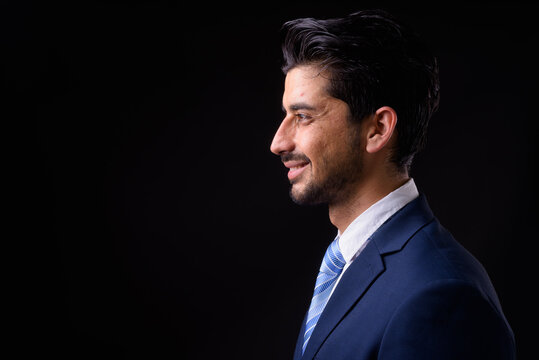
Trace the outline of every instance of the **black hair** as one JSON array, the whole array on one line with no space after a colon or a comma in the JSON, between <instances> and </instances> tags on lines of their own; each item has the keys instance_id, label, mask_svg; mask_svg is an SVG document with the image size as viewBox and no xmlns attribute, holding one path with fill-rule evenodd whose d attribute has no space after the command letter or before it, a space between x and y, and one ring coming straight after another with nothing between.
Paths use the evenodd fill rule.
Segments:
<instances>
[{"instance_id":1,"label":"black hair","mask_svg":"<svg viewBox=\"0 0 539 360\"><path fill-rule=\"evenodd\" d=\"M283 26L283 37L282 46L284 61L282 69L285 74L294 67L302 65L315 65L330 73L330 95L340 99L348 104L353 120L359 122L382 106L391 106L397 112L397 144L392 155L392 160L401 169L409 169L414 156L425 144L428 123L433 113L437 110L439 101L439 81L437 60L416 33L383 10L366 10L354 13L345 17L322 20L311 18L303 18L286 22Z\"/></svg>"}]
</instances>

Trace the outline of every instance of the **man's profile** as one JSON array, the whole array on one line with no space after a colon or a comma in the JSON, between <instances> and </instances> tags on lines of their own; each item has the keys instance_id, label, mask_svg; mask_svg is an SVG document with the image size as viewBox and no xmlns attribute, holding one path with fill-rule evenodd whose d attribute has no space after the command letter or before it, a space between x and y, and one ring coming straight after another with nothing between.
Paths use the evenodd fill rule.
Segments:
<instances>
[{"instance_id":1,"label":"man's profile","mask_svg":"<svg viewBox=\"0 0 539 360\"><path fill-rule=\"evenodd\" d=\"M330 221L339 230L322 261L311 302L297 340L293 359L515 359L514 335L504 316L495 291L482 265L456 241L434 216L424 195L420 193L409 173L414 156L423 147L429 120L438 107L439 97L438 65L436 59L414 33L384 11L375 10L358 12L342 18L322 20L309 18L293 20L285 24L283 44L285 83L283 106L286 114L273 139L271 151L279 156L288 170L291 199L300 204L328 204Z\"/></svg>"}]
</instances>

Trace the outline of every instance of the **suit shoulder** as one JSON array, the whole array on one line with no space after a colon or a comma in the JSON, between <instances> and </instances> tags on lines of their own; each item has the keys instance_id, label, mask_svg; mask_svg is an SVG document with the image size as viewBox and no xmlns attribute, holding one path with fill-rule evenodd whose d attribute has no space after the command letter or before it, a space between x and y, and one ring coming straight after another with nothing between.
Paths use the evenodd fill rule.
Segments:
<instances>
[{"instance_id":1,"label":"suit shoulder","mask_svg":"<svg viewBox=\"0 0 539 360\"><path fill-rule=\"evenodd\" d=\"M404 250L406 255L415 252L424 259L417 263L429 267L432 272L442 277L461 279L476 284L491 283L486 271L480 262L452 236L453 235L435 219L435 220L425 226L412 237Z\"/></svg>"},{"instance_id":2,"label":"suit shoulder","mask_svg":"<svg viewBox=\"0 0 539 360\"><path fill-rule=\"evenodd\" d=\"M515 353L514 336L504 317L483 295L473 284L459 279L444 279L434 281L409 295L394 312L386 328L380 347L380 357L391 359L421 359L425 358L450 359L456 358L463 359L487 358L494 359L515 359Z\"/></svg>"},{"instance_id":3,"label":"suit shoulder","mask_svg":"<svg viewBox=\"0 0 539 360\"><path fill-rule=\"evenodd\" d=\"M440 281L460 281L464 284L468 284L476 289L496 308L501 312L501 307L495 290L485 269L477 259L451 236L452 235L435 219L422 228L412 236L401 250L384 256L385 270L386 276L390 282L397 283L402 293L418 291Z\"/></svg>"}]
</instances>

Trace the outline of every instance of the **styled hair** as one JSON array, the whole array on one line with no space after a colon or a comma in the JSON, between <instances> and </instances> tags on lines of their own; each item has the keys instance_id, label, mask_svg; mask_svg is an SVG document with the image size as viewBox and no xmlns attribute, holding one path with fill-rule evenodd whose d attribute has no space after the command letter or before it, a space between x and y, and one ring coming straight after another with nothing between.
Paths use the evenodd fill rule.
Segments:
<instances>
[{"instance_id":1,"label":"styled hair","mask_svg":"<svg viewBox=\"0 0 539 360\"><path fill-rule=\"evenodd\" d=\"M294 67L313 64L329 74L329 95L348 103L353 121L359 122L382 106L389 106L396 110L398 120L396 125L397 144L392 153L392 161L401 169L408 170L415 154L424 146L426 139L426 132L429 120L438 107L439 99L439 81L437 60L415 32L398 22L393 16L382 10L367 10L354 13L342 18L320 20L312 18L303 18L286 22L283 26L283 36L282 47L284 62L282 69L285 74Z\"/></svg>"}]
</instances>

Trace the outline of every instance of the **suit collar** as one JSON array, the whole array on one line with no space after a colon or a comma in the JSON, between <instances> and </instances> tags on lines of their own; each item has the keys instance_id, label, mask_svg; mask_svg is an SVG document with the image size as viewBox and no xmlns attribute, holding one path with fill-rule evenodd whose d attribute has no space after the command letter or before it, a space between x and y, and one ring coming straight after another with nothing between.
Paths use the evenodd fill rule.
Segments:
<instances>
[{"instance_id":1,"label":"suit collar","mask_svg":"<svg viewBox=\"0 0 539 360\"><path fill-rule=\"evenodd\" d=\"M434 218L434 216L428 204L425 196L422 193L418 198L408 204L396 213L389 219L371 236L371 240L375 243L381 255L401 250L409 239L424 226Z\"/></svg>"},{"instance_id":2,"label":"suit collar","mask_svg":"<svg viewBox=\"0 0 539 360\"><path fill-rule=\"evenodd\" d=\"M369 287L385 269L382 255L401 250L412 236L434 218L424 195L418 197L388 219L370 238L368 244L345 272L342 277L324 310L311 336L303 357L297 357L297 350L294 358L311 359L315 356L320 347L331 332L354 305L359 300ZM304 334L302 330L300 337Z\"/></svg>"},{"instance_id":3,"label":"suit collar","mask_svg":"<svg viewBox=\"0 0 539 360\"><path fill-rule=\"evenodd\" d=\"M371 284L384 269L384 266L375 246L367 246L361 254L344 274L326 306L312 334L302 359L312 359L315 355L320 347L327 337L348 311L363 294Z\"/></svg>"},{"instance_id":4,"label":"suit collar","mask_svg":"<svg viewBox=\"0 0 539 360\"><path fill-rule=\"evenodd\" d=\"M351 263L360 251L366 244L368 240L376 230L392 216L401 209L419 196L419 193L414 181L411 177L407 182L370 206L358 216L348 225L346 229L339 237L339 245L342 253L347 263Z\"/></svg>"}]
</instances>

